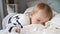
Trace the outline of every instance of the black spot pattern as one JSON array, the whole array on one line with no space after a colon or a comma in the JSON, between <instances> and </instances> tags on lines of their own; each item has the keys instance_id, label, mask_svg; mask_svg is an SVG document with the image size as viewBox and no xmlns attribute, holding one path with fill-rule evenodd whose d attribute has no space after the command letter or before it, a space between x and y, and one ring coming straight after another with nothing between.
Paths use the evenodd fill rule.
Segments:
<instances>
[{"instance_id":1,"label":"black spot pattern","mask_svg":"<svg viewBox=\"0 0 60 34\"><path fill-rule=\"evenodd\" d=\"M10 27L11 28L7 31L11 32L11 31L14 26Z\"/></svg>"},{"instance_id":2,"label":"black spot pattern","mask_svg":"<svg viewBox=\"0 0 60 34\"><path fill-rule=\"evenodd\" d=\"M16 19L19 19L18 15L17 17L16 15Z\"/></svg>"},{"instance_id":3,"label":"black spot pattern","mask_svg":"<svg viewBox=\"0 0 60 34\"><path fill-rule=\"evenodd\" d=\"M18 20L15 21L20 25L21 25L21 28L23 28L23 25L22 27L21 22L20 24Z\"/></svg>"},{"instance_id":4,"label":"black spot pattern","mask_svg":"<svg viewBox=\"0 0 60 34\"><path fill-rule=\"evenodd\" d=\"M11 23L12 16L11 16L8 21L8 24Z\"/></svg>"},{"instance_id":5,"label":"black spot pattern","mask_svg":"<svg viewBox=\"0 0 60 34\"><path fill-rule=\"evenodd\" d=\"M18 24L14 23L12 24L16 25Z\"/></svg>"}]
</instances>

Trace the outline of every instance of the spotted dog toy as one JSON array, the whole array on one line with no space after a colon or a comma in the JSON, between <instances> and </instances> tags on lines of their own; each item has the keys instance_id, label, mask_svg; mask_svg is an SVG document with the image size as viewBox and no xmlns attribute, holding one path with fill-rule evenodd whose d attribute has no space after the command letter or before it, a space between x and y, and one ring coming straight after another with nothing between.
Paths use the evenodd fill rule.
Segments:
<instances>
[{"instance_id":1,"label":"spotted dog toy","mask_svg":"<svg viewBox=\"0 0 60 34\"><path fill-rule=\"evenodd\" d=\"M21 25L21 23L18 21L18 19L21 19L18 17L18 15L13 18L15 19L13 23L11 22L11 20L13 16L12 16L9 18L8 25L7 26L9 26L7 27L8 28L8 32L10 32L11 33L12 30L15 27L23 28L23 26ZM12 24L12 26L10 26ZM9 27L9 28L8 27Z\"/></svg>"},{"instance_id":2,"label":"spotted dog toy","mask_svg":"<svg viewBox=\"0 0 60 34\"><path fill-rule=\"evenodd\" d=\"M21 25L14 23L10 23L6 25L6 31L11 34L12 33L20 33L20 31L22 27Z\"/></svg>"},{"instance_id":3,"label":"spotted dog toy","mask_svg":"<svg viewBox=\"0 0 60 34\"><path fill-rule=\"evenodd\" d=\"M19 27L19 28L23 28L23 26L21 25L21 23L17 20L20 19L18 16L13 17L15 18L15 22L12 23L11 20L13 16L12 16L9 18L8 25L6 26L6 27L8 28L8 31L11 32L14 27ZM9 26L7 27L7 26ZM12 26L11 25L12 25ZM8 27L9 27L9 28Z\"/></svg>"},{"instance_id":4,"label":"spotted dog toy","mask_svg":"<svg viewBox=\"0 0 60 34\"><path fill-rule=\"evenodd\" d=\"M28 16L24 14L17 14L9 18L8 24L11 23L15 23L23 26L31 24L30 23L30 21L29 16Z\"/></svg>"},{"instance_id":5,"label":"spotted dog toy","mask_svg":"<svg viewBox=\"0 0 60 34\"><path fill-rule=\"evenodd\" d=\"M17 25L17 24L21 26L22 29L23 27L19 21L18 21L20 18L19 19L18 15L14 17L14 21L13 24L16 25ZM11 20L13 16L12 15L9 19L8 24L11 23L12 23ZM12 28L13 28L13 27L12 26Z\"/></svg>"},{"instance_id":6,"label":"spotted dog toy","mask_svg":"<svg viewBox=\"0 0 60 34\"><path fill-rule=\"evenodd\" d=\"M8 31L11 32L14 27L23 28L24 24L25 25L31 24L28 22L30 22L29 17L27 15L23 14L17 14L15 15L10 17L9 20L8 24L13 23L14 26L11 26ZM17 26L16 27L16 25L17 25Z\"/></svg>"}]
</instances>

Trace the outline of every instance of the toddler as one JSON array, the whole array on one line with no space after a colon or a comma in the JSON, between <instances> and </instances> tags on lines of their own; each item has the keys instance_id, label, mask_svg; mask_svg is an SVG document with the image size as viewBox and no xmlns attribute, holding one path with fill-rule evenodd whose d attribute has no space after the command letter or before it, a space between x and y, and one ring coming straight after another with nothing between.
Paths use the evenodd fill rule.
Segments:
<instances>
[{"instance_id":1,"label":"toddler","mask_svg":"<svg viewBox=\"0 0 60 34\"><path fill-rule=\"evenodd\" d=\"M31 13L29 14L29 17L30 17L30 25L27 25L27 26L23 26L23 29L22 29L23 32L25 30L26 34L29 34L33 32L35 34L37 33L37 34L42 34L42 31L45 28L45 22L47 22L48 21L51 20L52 17L53 15L52 15L52 11L51 8L48 5L44 3L39 3L39 4L37 4L36 6L34 6L33 10L31 11ZM38 32L38 33L37 32Z\"/></svg>"},{"instance_id":2,"label":"toddler","mask_svg":"<svg viewBox=\"0 0 60 34\"><path fill-rule=\"evenodd\" d=\"M46 4L45 3L41 3L35 6L30 14L31 24L40 24L45 25L45 22L49 21L52 17L53 15L52 16L52 11L50 7Z\"/></svg>"}]
</instances>

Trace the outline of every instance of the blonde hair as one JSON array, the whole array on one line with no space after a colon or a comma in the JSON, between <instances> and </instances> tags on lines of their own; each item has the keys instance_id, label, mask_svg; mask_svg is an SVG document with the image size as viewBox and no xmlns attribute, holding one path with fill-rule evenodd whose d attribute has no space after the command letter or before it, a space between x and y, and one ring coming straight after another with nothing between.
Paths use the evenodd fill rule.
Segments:
<instances>
[{"instance_id":1,"label":"blonde hair","mask_svg":"<svg viewBox=\"0 0 60 34\"><path fill-rule=\"evenodd\" d=\"M38 13L40 9L45 10L45 11L48 16L48 17L52 18L52 11L50 7L51 6L46 5L48 4L42 3L40 3L35 6L30 14L30 16L31 16L37 13L37 11Z\"/></svg>"}]
</instances>

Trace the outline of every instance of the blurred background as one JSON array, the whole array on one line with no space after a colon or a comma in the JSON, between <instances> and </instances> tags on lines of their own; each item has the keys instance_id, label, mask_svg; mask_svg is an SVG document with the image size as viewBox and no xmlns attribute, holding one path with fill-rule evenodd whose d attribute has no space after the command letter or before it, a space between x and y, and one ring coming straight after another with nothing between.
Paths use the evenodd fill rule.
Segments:
<instances>
[{"instance_id":1,"label":"blurred background","mask_svg":"<svg viewBox=\"0 0 60 34\"><path fill-rule=\"evenodd\" d=\"M24 13L27 8L32 7L37 4L42 2L46 3L55 11L59 13L60 13L60 0L0 0L0 29L4 28L2 26L2 21L8 14L13 13Z\"/></svg>"}]
</instances>

